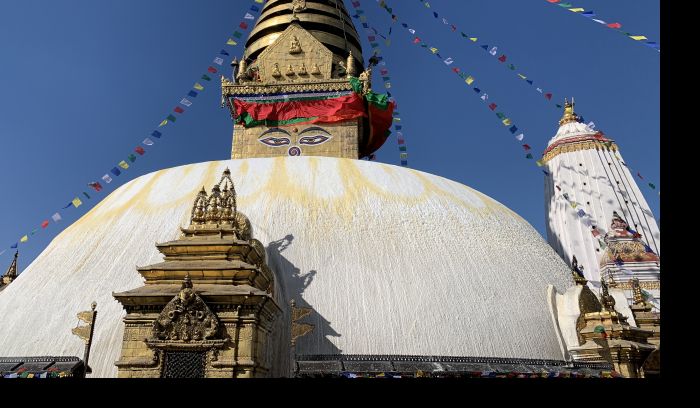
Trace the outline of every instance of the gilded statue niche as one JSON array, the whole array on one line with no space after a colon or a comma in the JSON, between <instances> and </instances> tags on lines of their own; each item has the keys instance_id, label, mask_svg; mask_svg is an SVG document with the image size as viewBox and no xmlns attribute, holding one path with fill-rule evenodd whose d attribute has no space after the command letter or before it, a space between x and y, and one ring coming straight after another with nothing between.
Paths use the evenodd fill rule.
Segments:
<instances>
[{"instance_id":1,"label":"gilded statue niche","mask_svg":"<svg viewBox=\"0 0 700 408\"><path fill-rule=\"evenodd\" d=\"M312 35L297 24L291 24L276 40L259 55L255 64L258 68L261 82L266 83L302 82L308 80L323 80L332 78L331 73L333 62L333 53ZM284 70L284 75L280 75L282 66ZM308 67L312 67L309 73Z\"/></svg>"}]
</instances>

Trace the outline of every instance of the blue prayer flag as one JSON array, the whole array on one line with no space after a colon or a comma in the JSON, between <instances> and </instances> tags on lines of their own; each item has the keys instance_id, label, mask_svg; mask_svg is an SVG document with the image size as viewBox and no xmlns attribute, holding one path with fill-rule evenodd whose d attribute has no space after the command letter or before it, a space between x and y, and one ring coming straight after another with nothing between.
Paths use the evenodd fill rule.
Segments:
<instances>
[{"instance_id":1,"label":"blue prayer flag","mask_svg":"<svg viewBox=\"0 0 700 408\"><path fill-rule=\"evenodd\" d=\"M162 134L160 131L154 130L156 131L153 131L151 135L154 137L159 138L161 138Z\"/></svg>"},{"instance_id":2,"label":"blue prayer flag","mask_svg":"<svg viewBox=\"0 0 700 408\"><path fill-rule=\"evenodd\" d=\"M115 175L115 176L119 176L121 173L121 172L117 167L113 167L115 168L111 169L111 173ZM66 206L65 208L67 208Z\"/></svg>"},{"instance_id":3,"label":"blue prayer flag","mask_svg":"<svg viewBox=\"0 0 700 408\"><path fill-rule=\"evenodd\" d=\"M220 52L220 55L228 55L226 56L230 55L227 51L222 49Z\"/></svg>"},{"instance_id":4,"label":"blue prayer flag","mask_svg":"<svg viewBox=\"0 0 700 408\"><path fill-rule=\"evenodd\" d=\"M18 245L18 243L14 243L16 244L13 244L10 248L16 249Z\"/></svg>"},{"instance_id":5,"label":"blue prayer flag","mask_svg":"<svg viewBox=\"0 0 700 408\"><path fill-rule=\"evenodd\" d=\"M188 94L188 96L192 97L196 97L197 96L197 92L193 91L190 91Z\"/></svg>"},{"instance_id":6,"label":"blue prayer flag","mask_svg":"<svg viewBox=\"0 0 700 408\"><path fill-rule=\"evenodd\" d=\"M515 134L517 132L518 128L516 126L512 126L509 130L512 134Z\"/></svg>"}]
</instances>

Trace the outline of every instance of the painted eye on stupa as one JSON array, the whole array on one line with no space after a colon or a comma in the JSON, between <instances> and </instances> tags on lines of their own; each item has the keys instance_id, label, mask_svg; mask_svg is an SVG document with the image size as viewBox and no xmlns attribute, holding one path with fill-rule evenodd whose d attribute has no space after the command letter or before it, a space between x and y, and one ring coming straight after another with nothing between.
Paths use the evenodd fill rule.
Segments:
<instances>
[{"instance_id":1,"label":"painted eye on stupa","mask_svg":"<svg viewBox=\"0 0 700 408\"><path fill-rule=\"evenodd\" d=\"M262 143L272 147L278 147L288 145L292 142L289 140L291 139L287 138L268 137L260 140L258 140Z\"/></svg>"},{"instance_id":2,"label":"painted eye on stupa","mask_svg":"<svg viewBox=\"0 0 700 408\"><path fill-rule=\"evenodd\" d=\"M324 129L320 127L310 127L305 129L299 133L300 138L298 140L298 144L309 145L318 145L326 142L332 137L330 133Z\"/></svg>"},{"instance_id":3,"label":"painted eye on stupa","mask_svg":"<svg viewBox=\"0 0 700 408\"><path fill-rule=\"evenodd\" d=\"M324 135L316 135L314 136L308 136L302 137L300 138L298 143L300 144L307 145L316 145L321 144L325 142L331 138Z\"/></svg>"}]
</instances>

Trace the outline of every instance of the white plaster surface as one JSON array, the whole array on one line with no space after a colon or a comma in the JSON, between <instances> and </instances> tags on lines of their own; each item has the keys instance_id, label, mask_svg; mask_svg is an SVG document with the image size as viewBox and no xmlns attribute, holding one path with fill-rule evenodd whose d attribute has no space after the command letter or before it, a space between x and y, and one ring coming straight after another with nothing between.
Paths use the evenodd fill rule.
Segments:
<instances>
[{"instance_id":1,"label":"white plaster surface","mask_svg":"<svg viewBox=\"0 0 700 408\"><path fill-rule=\"evenodd\" d=\"M506 207L469 187L426 173L373 162L316 157L291 157L207 162L167 169L145 175L118 188L88 213L57 236L0 296L0 356L82 355L83 343L69 331L77 324L76 313L87 309L94 299L99 307L90 364L96 377L114 377L122 340L124 311L111 294L140 286L143 280L135 268L162 261L154 243L177 239L179 227L187 225L194 196L203 185L209 190L228 166L237 187L239 208L252 221L254 237L263 242L282 293L315 311L302 321L316 325L314 332L298 340L297 354L378 354L562 358L547 299L548 284L564 290L574 284L565 263L527 222Z\"/></svg>"}]
</instances>

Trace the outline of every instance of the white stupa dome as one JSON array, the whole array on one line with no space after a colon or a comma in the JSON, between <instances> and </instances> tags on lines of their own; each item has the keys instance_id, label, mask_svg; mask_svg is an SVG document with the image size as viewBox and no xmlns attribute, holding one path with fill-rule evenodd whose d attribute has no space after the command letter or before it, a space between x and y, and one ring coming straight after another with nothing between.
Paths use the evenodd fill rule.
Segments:
<instances>
[{"instance_id":1,"label":"white stupa dome","mask_svg":"<svg viewBox=\"0 0 700 408\"><path fill-rule=\"evenodd\" d=\"M134 289L144 282L135 267L162 261L154 243L177 239L180 227L188 224L192 203L199 189L213 185L227 166L237 186L239 209L251 220L254 236L266 246L268 262L286 299L312 307L314 312L306 321L316 326L314 331L298 340L296 352L303 355L336 354L454 356L560 359L564 358L547 304L547 287L550 283L561 290L573 285L567 265L527 222L500 203L464 185L422 172L373 162L317 157L283 157L263 159L230 160L193 164L154 172L124 184L58 236L0 296L0 354L7 356L68 355L82 356L83 343L69 331L77 324L76 314L96 300L98 313L90 362L95 377L114 377L121 349L125 312L111 293Z\"/></svg>"}]
</instances>

